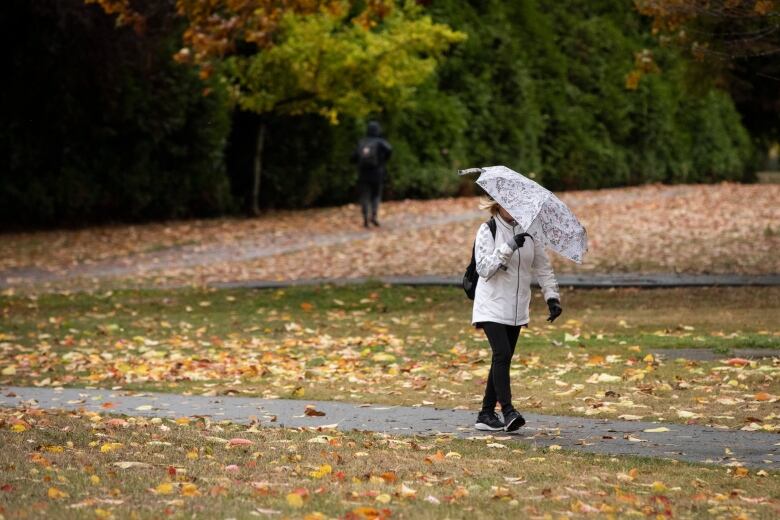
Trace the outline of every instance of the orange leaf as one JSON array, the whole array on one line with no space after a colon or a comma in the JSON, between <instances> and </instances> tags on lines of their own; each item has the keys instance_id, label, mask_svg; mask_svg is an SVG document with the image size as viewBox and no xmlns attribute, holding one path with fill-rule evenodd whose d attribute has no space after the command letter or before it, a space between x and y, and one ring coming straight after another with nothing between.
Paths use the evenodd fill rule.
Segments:
<instances>
[{"instance_id":1,"label":"orange leaf","mask_svg":"<svg viewBox=\"0 0 780 520\"><path fill-rule=\"evenodd\" d=\"M765 392L760 392L755 394L755 397L754 395L756 401L767 401L771 399L772 397L769 393Z\"/></svg>"},{"instance_id":2,"label":"orange leaf","mask_svg":"<svg viewBox=\"0 0 780 520\"><path fill-rule=\"evenodd\" d=\"M327 413L316 410L315 405L307 405L304 411L304 415L311 417L316 416L325 416L326 414Z\"/></svg>"},{"instance_id":3,"label":"orange leaf","mask_svg":"<svg viewBox=\"0 0 780 520\"><path fill-rule=\"evenodd\" d=\"M228 445L231 446L249 446L254 444L254 442L248 439L240 438L233 438L228 441Z\"/></svg>"}]
</instances>

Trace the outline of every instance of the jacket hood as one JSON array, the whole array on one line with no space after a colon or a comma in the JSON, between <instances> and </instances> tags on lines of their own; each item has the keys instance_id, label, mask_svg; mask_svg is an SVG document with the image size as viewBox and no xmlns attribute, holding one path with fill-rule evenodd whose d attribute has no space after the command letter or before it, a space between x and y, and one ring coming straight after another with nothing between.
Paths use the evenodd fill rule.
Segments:
<instances>
[{"instance_id":1,"label":"jacket hood","mask_svg":"<svg viewBox=\"0 0 780 520\"><path fill-rule=\"evenodd\" d=\"M376 121L370 121L367 126L366 134L370 137L380 137L382 132L380 124Z\"/></svg>"}]
</instances>

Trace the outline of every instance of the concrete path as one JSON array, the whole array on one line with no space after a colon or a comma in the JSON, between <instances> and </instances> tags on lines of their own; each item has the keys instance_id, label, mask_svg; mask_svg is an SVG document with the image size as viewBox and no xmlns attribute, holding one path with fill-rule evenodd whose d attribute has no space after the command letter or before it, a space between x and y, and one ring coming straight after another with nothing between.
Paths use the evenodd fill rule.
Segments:
<instances>
[{"instance_id":1,"label":"concrete path","mask_svg":"<svg viewBox=\"0 0 780 520\"><path fill-rule=\"evenodd\" d=\"M627 273L618 274L558 274L557 279L560 287L593 288L627 287L658 288L728 286L780 286L780 274L760 275L737 275L733 274L711 275L689 275L662 273L649 274ZM210 286L217 288L252 288L261 289L330 284L335 285L354 285L373 281L393 285L430 286L440 285L461 287L461 277L425 275L427 276L385 276L373 278L356 277L352 278L330 278L302 279L286 281L253 280L214 283Z\"/></svg>"},{"instance_id":2,"label":"concrete path","mask_svg":"<svg viewBox=\"0 0 780 520\"><path fill-rule=\"evenodd\" d=\"M214 243L175 246L158 251L139 253L125 257L79 264L62 270L48 271L33 267L0 270L0 289L27 284L40 284L62 282L78 278L103 279L148 275L165 270L192 268L222 262L244 262L302 251L315 247L325 247L368 239L375 235L370 229L350 232L340 231L328 234L314 234L303 240L299 234L280 237L273 233L262 234L230 244ZM383 222L383 230L399 231L429 227L433 227L478 219L485 214L478 210L461 213L428 217L423 222L413 215L403 215Z\"/></svg>"},{"instance_id":3,"label":"concrete path","mask_svg":"<svg viewBox=\"0 0 780 520\"><path fill-rule=\"evenodd\" d=\"M279 400L244 397L212 397L154 393L137 393L103 390L0 387L0 406L11 407L22 405L64 409L84 409L105 413L100 404L108 401L114 403L111 413L139 416L174 417L200 415L247 424L253 415L268 427L312 427L335 424L341 430L374 431L397 435L434 435L440 433L450 433L462 438L485 437L472 428L476 413L462 410L444 410L422 407L360 405L338 402ZM631 422L530 414L524 414L529 423L513 435L517 440L541 447L555 445L580 451L616 455L635 455L728 465L743 465L757 468L780 469L780 435L768 433L722 430L706 427L644 422ZM304 416L305 407L310 404L326 414L321 417ZM661 432L646 431L660 428L669 429Z\"/></svg>"},{"instance_id":4,"label":"concrete path","mask_svg":"<svg viewBox=\"0 0 780 520\"><path fill-rule=\"evenodd\" d=\"M668 349L655 349L650 352L655 356L666 360L673 359L686 359L694 361L709 361L726 358L740 358L751 359L780 357L780 350L769 348L739 349L731 349L726 352L722 352L706 348L673 348Z\"/></svg>"}]
</instances>

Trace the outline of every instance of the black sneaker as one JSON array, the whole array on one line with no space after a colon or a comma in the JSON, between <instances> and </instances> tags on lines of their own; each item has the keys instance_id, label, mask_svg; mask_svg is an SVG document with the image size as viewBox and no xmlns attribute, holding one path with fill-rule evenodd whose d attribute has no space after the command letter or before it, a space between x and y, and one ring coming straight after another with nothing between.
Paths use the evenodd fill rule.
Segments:
<instances>
[{"instance_id":1,"label":"black sneaker","mask_svg":"<svg viewBox=\"0 0 780 520\"><path fill-rule=\"evenodd\" d=\"M510 432L515 431L524 425L526 421L525 420L520 413L515 410L511 411L503 414L505 426L505 431Z\"/></svg>"},{"instance_id":2,"label":"black sneaker","mask_svg":"<svg viewBox=\"0 0 780 520\"><path fill-rule=\"evenodd\" d=\"M480 412L474 427L478 430L487 431L503 431L505 426L503 423L495 412Z\"/></svg>"}]
</instances>

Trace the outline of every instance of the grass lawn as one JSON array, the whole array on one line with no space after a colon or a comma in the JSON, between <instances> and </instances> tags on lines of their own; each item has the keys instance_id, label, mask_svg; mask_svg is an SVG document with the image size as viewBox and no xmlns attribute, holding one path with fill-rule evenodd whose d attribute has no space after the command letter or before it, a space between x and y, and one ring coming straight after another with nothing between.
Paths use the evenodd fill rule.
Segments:
<instances>
[{"instance_id":1,"label":"grass lawn","mask_svg":"<svg viewBox=\"0 0 780 520\"><path fill-rule=\"evenodd\" d=\"M362 286L305 288L282 290L212 290L128 291L0 297L0 384L51 386L65 385L197 393L210 395L237 394L477 409L489 366L489 347L481 332L470 327L470 303L459 289L440 287L389 287L372 284ZM709 348L724 352L741 348L780 348L780 288L699 288L666 290L565 290L562 295L564 314L553 326L545 323L546 307L539 295L533 300L531 329L523 332L513 363L513 391L517 408L542 413L697 423L752 430L780 431L777 403L780 392L780 359L714 361L660 360L649 351L670 348Z\"/></svg>"},{"instance_id":2,"label":"grass lawn","mask_svg":"<svg viewBox=\"0 0 780 520\"><path fill-rule=\"evenodd\" d=\"M152 419L93 414L0 409L0 519L45 518L305 518L310 520L327 518L366 519L389 518L556 518L599 513L607 517L706 518L776 518L780 507L780 473L688 464L630 457L614 458L568 452L554 447L536 450L500 437L461 441L447 436L416 438L369 433L258 428L194 418Z\"/></svg>"}]
</instances>

